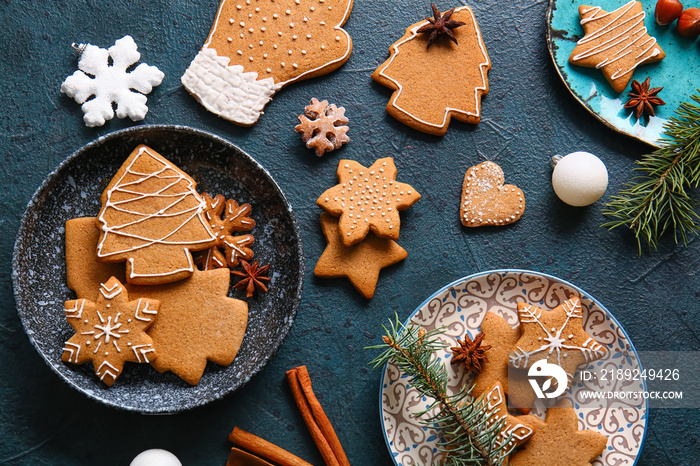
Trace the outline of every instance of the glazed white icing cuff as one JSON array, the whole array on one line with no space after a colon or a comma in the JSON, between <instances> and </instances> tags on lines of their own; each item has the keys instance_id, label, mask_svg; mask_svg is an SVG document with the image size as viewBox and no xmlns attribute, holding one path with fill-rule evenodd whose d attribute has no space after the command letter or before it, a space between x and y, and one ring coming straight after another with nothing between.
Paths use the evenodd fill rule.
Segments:
<instances>
[{"instance_id":1,"label":"glazed white icing cuff","mask_svg":"<svg viewBox=\"0 0 700 466\"><path fill-rule=\"evenodd\" d=\"M237 124L248 126L255 124L262 113L263 109L277 90L282 87L274 82L273 78L266 78L259 80L256 72L245 72L241 65L228 66L231 58L224 56L219 56L213 48L202 48L181 78L181 82L190 93L209 111Z\"/></svg>"}]
</instances>

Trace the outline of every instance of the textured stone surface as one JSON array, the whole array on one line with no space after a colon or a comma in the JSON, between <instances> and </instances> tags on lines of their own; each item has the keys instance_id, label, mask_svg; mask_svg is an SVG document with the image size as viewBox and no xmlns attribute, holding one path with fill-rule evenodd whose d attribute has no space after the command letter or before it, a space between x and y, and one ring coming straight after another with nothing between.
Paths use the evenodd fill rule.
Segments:
<instances>
[{"instance_id":1,"label":"textured stone surface","mask_svg":"<svg viewBox=\"0 0 700 466\"><path fill-rule=\"evenodd\" d=\"M7 0L0 2L0 69L2 73L0 104L0 176L4 187L0 192L0 294L0 464L125 464L146 448L165 448L175 453L184 464L224 464L230 447L225 435L236 425L280 445L316 464L323 463L301 420L284 379L285 370L306 363L316 390L353 464L391 465L381 432L378 406L380 373L365 366L377 353L362 348L379 342L382 323L395 312L403 319L437 288L473 272L506 267L532 269L558 276L590 292L618 318L639 350L700 350L698 305L700 298L700 242L694 238L687 248L674 246L668 237L656 252L639 256L635 242L626 232L602 230L601 202L584 209L564 206L551 190L549 158L554 154L585 150L596 154L609 166L610 187L602 202L629 180L634 162L648 147L615 134L579 106L558 79L545 46L545 1L517 0L510 2L491 0L472 4L494 67L489 74L491 93L483 99L483 120L477 127L453 122L444 138L418 134L392 119L383 109L391 92L371 80L370 73L388 57L388 46L401 36L406 26L429 14L427 1L357 1L346 27L355 44L350 60L334 74L289 86L276 95L254 128L241 129L207 112L182 88L179 78L206 39L219 2L211 0L51 1ZM236 143L272 173L295 209L304 241L307 268L304 295L295 323L275 358L241 390L211 404L175 416L145 416L104 407L63 383L34 350L20 325L11 290L11 253L20 218L36 187L64 158L96 137L134 124L117 118L98 129L85 128L79 106L59 91L61 82L77 68L77 58L69 44L80 42L106 47L125 34L133 35L144 61L165 71L165 81L149 95L146 124L182 124L209 131ZM311 273L324 245L315 198L336 182L337 159L349 158L366 165L385 155L394 157L401 179L413 185L424 197L403 215L399 244L409 252L406 261L382 272L374 298L367 303L345 280L320 280ZM518 223L505 228L469 230L460 225L458 216L461 182L467 167L490 159L502 166L508 181L524 189L528 209ZM700 417L695 410L652 410L641 465L690 464L699 451ZM318 159L292 130L305 105L314 96L346 107L352 142L338 151ZM440 10L455 6L447 2L436 3ZM117 448L104 448L108 435Z\"/></svg>"}]
</instances>

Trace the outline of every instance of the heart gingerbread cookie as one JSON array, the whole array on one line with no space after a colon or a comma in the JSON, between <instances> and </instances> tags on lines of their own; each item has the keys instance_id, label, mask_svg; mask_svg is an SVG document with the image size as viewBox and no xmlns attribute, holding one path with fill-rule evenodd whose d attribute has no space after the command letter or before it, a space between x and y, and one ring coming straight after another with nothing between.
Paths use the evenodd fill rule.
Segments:
<instances>
[{"instance_id":1,"label":"heart gingerbread cookie","mask_svg":"<svg viewBox=\"0 0 700 466\"><path fill-rule=\"evenodd\" d=\"M462 224L467 227L476 227L488 225L497 226L513 223L521 217L525 208L525 200L523 192L516 185L505 185L503 170L495 163L488 161L468 169L464 178L460 211L460 219Z\"/></svg>"}]
</instances>

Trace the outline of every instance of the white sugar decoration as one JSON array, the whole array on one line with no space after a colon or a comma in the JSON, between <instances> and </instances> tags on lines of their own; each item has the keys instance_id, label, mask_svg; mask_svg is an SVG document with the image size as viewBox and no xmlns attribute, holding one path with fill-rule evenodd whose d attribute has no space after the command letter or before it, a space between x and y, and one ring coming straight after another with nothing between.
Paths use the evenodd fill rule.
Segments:
<instances>
[{"instance_id":1,"label":"white sugar decoration","mask_svg":"<svg viewBox=\"0 0 700 466\"><path fill-rule=\"evenodd\" d=\"M141 63L132 72L126 70L140 60L140 54L132 37L128 35L116 41L112 47L105 49L89 44L80 44L76 48L82 52L78 65L79 70L65 79L60 90L79 103L84 114L84 122L89 127L101 126L114 117L113 103L116 103L116 114L118 118L128 117L135 121L143 120L148 111L145 94L150 93L154 87L160 85L165 75L156 67Z\"/></svg>"}]
</instances>

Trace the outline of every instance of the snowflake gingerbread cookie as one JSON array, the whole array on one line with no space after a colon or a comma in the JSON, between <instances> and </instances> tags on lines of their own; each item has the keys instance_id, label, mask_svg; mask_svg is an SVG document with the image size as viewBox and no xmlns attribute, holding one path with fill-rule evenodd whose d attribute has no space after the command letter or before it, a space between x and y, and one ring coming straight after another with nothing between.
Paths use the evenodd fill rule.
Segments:
<instances>
[{"instance_id":1,"label":"snowflake gingerbread cookie","mask_svg":"<svg viewBox=\"0 0 700 466\"><path fill-rule=\"evenodd\" d=\"M329 152L340 147L350 141L347 135L349 128L347 125L349 121L345 114L345 107L338 107L334 104L329 104L327 100L320 101L316 98L312 98L310 104L305 107L304 114L298 117L300 123L294 128L298 133L302 134L302 138L308 148L315 149L316 155L320 157L326 152Z\"/></svg>"},{"instance_id":2,"label":"snowflake gingerbread cookie","mask_svg":"<svg viewBox=\"0 0 700 466\"><path fill-rule=\"evenodd\" d=\"M342 26L350 16L353 0L222 0L213 26L206 42L181 78L182 85L210 112L241 126L251 126L257 122L265 106L276 92L285 86L297 81L330 73L346 62L352 52L352 40Z\"/></svg>"},{"instance_id":3,"label":"snowflake gingerbread cookie","mask_svg":"<svg viewBox=\"0 0 700 466\"><path fill-rule=\"evenodd\" d=\"M116 41L114 45L106 50L90 44L82 44L75 46L81 53L77 71L67 78L61 86L61 91L79 103L84 114L84 122L89 127L101 126L108 120L112 119L114 115L113 103L116 103L116 114L118 118L128 117L135 121L143 120L148 112L146 94L150 93L154 87L161 84L164 74L156 67L141 63L132 71L126 71L140 60L140 54L132 37L128 35Z\"/></svg>"},{"instance_id":4,"label":"snowflake gingerbread cookie","mask_svg":"<svg viewBox=\"0 0 700 466\"><path fill-rule=\"evenodd\" d=\"M157 358L151 337L146 334L146 330L153 324L160 306L160 301L146 298L129 301L127 291L119 280L113 277L100 286L99 294L95 303L83 298L65 302L65 312L67 321L76 332L65 344L62 359L66 362L81 364L92 361L97 376L110 387L121 373L125 362L149 363Z\"/></svg>"},{"instance_id":5,"label":"snowflake gingerbread cookie","mask_svg":"<svg viewBox=\"0 0 700 466\"><path fill-rule=\"evenodd\" d=\"M582 306L579 298L574 297L567 300L552 310L548 311L530 304L519 302L517 310L522 330L522 334L509 358L509 366L519 369L529 368L538 361L545 360L549 363L558 365L567 373L569 384L572 379L579 365L603 358L609 351L584 330Z\"/></svg>"}]
</instances>

